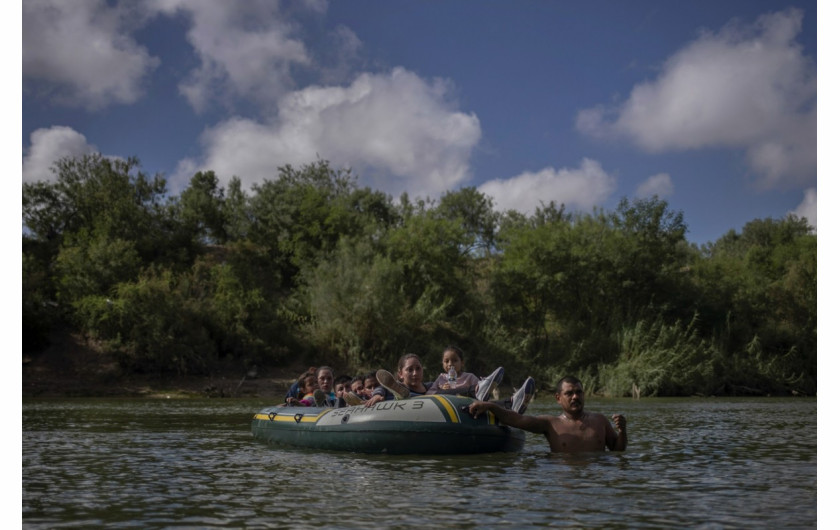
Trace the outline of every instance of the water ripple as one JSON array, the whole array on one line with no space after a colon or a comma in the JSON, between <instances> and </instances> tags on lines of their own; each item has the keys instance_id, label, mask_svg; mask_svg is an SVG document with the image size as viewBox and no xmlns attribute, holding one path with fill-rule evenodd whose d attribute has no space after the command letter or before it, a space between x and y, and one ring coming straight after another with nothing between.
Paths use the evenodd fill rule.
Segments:
<instances>
[{"instance_id":1,"label":"water ripple","mask_svg":"<svg viewBox=\"0 0 840 530\"><path fill-rule=\"evenodd\" d=\"M265 404L247 400L112 400L26 401L23 408L23 525L28 528L130 527L151 528L203 528L226 527L272 528L291 526L343 528L376 527L498 527L766 528L807 528L816 526L816 400L593 400L587 408L606 413L619 411L627 415L630 446L625 453L573 455L550 454L543 438L529 433L524 451L514 454L425 457L321 452L267 446L253 441L249 430L250 416ZM556 413L556 404L536 402L531 413Z\"/></svg>"}]
</instances>

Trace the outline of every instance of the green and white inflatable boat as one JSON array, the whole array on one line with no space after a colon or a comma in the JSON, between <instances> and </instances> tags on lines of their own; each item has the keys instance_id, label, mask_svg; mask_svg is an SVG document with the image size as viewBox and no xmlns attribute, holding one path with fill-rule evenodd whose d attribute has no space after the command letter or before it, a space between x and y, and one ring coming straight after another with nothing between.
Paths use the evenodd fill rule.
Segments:
<instances>
[{"instance_id":1,"label":"green and white inflatable boat","mask_svg":"<svg viewBox=\"0 0 840 530\"><path fill-rule=\"evenodd\" d=\"M439 395L419 396L404 400L383 401L369 408L363 405L339 408L273 406L260 410L252 419L251 430L255 439L273 445L368 453L405 454L464 454L519 451L524 447L525 437L524 431L499 424L492 412L474 418L464 409L475 400L470 397Z\"/></svg>"}]
</instances>

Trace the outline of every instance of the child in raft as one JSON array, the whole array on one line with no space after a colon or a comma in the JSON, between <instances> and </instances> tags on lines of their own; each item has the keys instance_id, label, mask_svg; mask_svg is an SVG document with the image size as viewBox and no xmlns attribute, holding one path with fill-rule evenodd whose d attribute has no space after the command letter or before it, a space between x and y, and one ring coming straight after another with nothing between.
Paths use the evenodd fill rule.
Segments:
<instances>
[{"instance_id":1,"label":"child in raft","mask_svg":"<svg viewBox=\"0 0 840 530\"><path fill-rule=\"evenodd\" d=\"M465 363L462 350L454 346L449 346L444 350L442 361L444 372L440 374L428 391L429 394L456 394L474 397L479 401L486 401L495 390L501 382L504 374L503 368L499 367L485 379L480 379L472 373L462 371ZM504 407L522 413L535 395L535 381L529 376L520 388L513 393L510 400L501 401L497 402ZM454 383L450 383L449 372L453 366L458 376Z\"/></svg>"},{"instance_id":2,"label":"child in raft","mask_svg":"<svg viewBox=\"0 0 840 530\"><path fill-rule=\"evenodd\" d=\"M346 403L351 406L363 404L372 397L374 390L381 387L376 377L376 372L371 372L367 374L356 378L351 383L351 391L345 393L344 398Z\"/></svg>"},{"instance_id":3,"label":"child in raft","mask_svg":"<svg viewBox=\"0 0 840 530\"><path fill-rule=\"evenodd\" d=\"M346 402L344 400L345 393L350 391L350 385L352 378L347 375L341 375L336 377L334 383L333 392L336 397L337 407L341 407L346 406Z\"/></svg>"},{"instance_id":4,"label":"child in raft","mask_svg":"<svg viewBox=\"0 0 840 530\"><path fill-rule=\"evenodd\" d=\"M376 371L372 371L364 376L364 396L368 399L372 396L374 391L381 386L376 376Z\"/></svg>"},{"instance_id":5,"label":"child in raft","mask_svg":"<svg viewBox=\"0 0 840 530\"><path fill-rule=\"evenodd\" d=\"M301 374L296 383L298 388L298 395L291 397L286 397L286 406L313 406L315 403L314 392L318 387L316 374L308 371L302 374Z\"/></svg>"},{"instance_id":6,"label":"child in raft","mask_svg":"<svg viewBox=\"0 0 840 530\"><path fill-rule=\"evenodd\" d=\"M349 390L353 393L360 397L364 395L364 384L365 380L363 375L360 375L353 378L350 383Z\"/></svg>"},{"instance_id":7,"label":"child in raft","mask_svg":"<svg viewBox=\"0 0 840 530\"><path fill-rule=\"evenodd\" d=\"M472 373L464 371L464 355L462 351L455 346L451 345L444 349L442 357L442 363L443 371L433 383L427 393L473 395L476 390L480 381L478 377ZM457 377L454 382L450 382L449 377L449 372L453 367L457 375Z\"/></svg>"},{"instance_id":8,"label":"child in raft","mask_svg":"<svg viewBox=\"0 0 840 530\"><path fill-rule=\"evenodd\" d=\"M454 366L458 375L455 384L450 385L447 373L440 375L434 383L422 383L422 366L417 354L405 354L398 364L397 378L385 370L378 370L376 376L382 387L364 404L371 406L380 401L391 399L405 399L419 395L439 393L454 394L462 394L474 397L479 401L486 401L501 382L504 374L504 369L500 366L486 378L480 380L473 374L463 371L463 353L453 345L444 349L443 366L448 373L449 366ZM520 388L514 392L510 399L498 403L505 407L523 414L535 394L535 381L529 376Z\"/></svg>"},{"instance_id":9,"label":"child in raft","mask_svg":"<svg viewBox=\"0 0 840 530\"><path fill-rule=\"evenodd\" d=\"M287 392L284 399L291 398L299 399L302 395L300 392L299 382L303 374L302 373L294 383L291 386ZM314 367L309 367L305 373L312 373L314 376L318 368L313 366Z\"/></svg>"},{"instance_id":10,"label":"child in raft","mask_svg":"<svg viewBox=\"0 0 840 530\"><path fill-rule=\"evenodd\" d=\"M286 406L305 406L334 407L337 401L335 393L333 392L334 372L330 367L323 366L317 369L315 373L307 372L301 375L298 381L298 385L301 390L298 397L286 398Z\"/></svg>"},{"instance_id":11,"label":"child in raft","mask_svg":"<svg viewBox=\"0 0 840 530\"><path fill-rule=\"evenodd\" d=\"M451 345L443 349L442 364L444 372L440 374L429 389L428 394L440 394L461 395L475 398L480 401L485 401L496 389L501 382L504 375L503 367L499 367L486 378L480 379L472 373L464 371L465 357L462 350L455 346ZM450 382L450 371L454 368L456 378L454 382Z\"/></svg>"},{"instance_id":12,"label":"child in raft","mask_svg":"<svg viewBox=\"0 0 840 530\"><path fill-rule=\"evenodd\" d=\"M352 380L342 397L343 404L347 406L355 406L363 403L366 398L364 392L364 380L363 376L355 376Z\"/></svg>"},{"instance_id":13,"label":"child in raft","mask_svg":"<svg viewBox=\"0 0 840 530\"><path fill-rule=\"evenodd\" d=\"M350 383L353 379L347 375L339 375L335 380L333 390L337 397L340 397L340 393L342 396L344 392L350 390Z\"/></svg>"}]
</instances>

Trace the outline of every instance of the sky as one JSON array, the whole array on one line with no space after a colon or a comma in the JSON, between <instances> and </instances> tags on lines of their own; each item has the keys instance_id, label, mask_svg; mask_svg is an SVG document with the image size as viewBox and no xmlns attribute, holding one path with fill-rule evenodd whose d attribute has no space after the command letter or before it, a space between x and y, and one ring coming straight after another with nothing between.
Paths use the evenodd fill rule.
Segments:
<instances>
[{"instance_id":1,"label":"sky","mask_svg":"<svg viewBox=\"0 0 840 530\"><path fill-rule=\"evenodd\" d=\"M166 176L171 194L180 193L196 171L213 170L223 187L236 175L247 189L275 176L279 165L301 166L322 158L337 168L351 167L360 184L391 194L436 199L446 191L472 186L492 198L498 210L515 209L528 215L551 200L579 213L614 209L620 199L657 196L684 215L690 241L702 246L757 218L781 218L793 212L817 226L817 1L737 0L531 1L470 0L417 2L385 0L236 1L186 0L110 1L100 0L25 0L22 4L22 182L55 179L50 167L60 157L97 152L110 157L138 157L144 172Z\"/></svg>"}]
</instances>

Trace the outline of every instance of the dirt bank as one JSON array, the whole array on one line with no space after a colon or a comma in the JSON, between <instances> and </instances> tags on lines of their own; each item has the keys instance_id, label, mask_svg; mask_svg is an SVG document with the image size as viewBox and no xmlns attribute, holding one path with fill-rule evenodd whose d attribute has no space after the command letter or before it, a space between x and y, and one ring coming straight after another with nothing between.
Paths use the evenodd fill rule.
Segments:
<instances>
[{"instance_id":1,"label":"dirt bank","mask_svg":"<svg viewBox=\"0 0 840 530\"><path fill-rule=\"evenodd\" d=\"M252 371L245 369L238 363L220 364L211 374L203 376L185 376L124 373L114 359L80 336L64 331L56 331L51 338L50 345L41 352L23 354L22 373L22 397L163 397L261 397L270 398L283 396L291 383L307 367L299 363L285 367L258 367Z\"/></svg>"}]
</instances>

